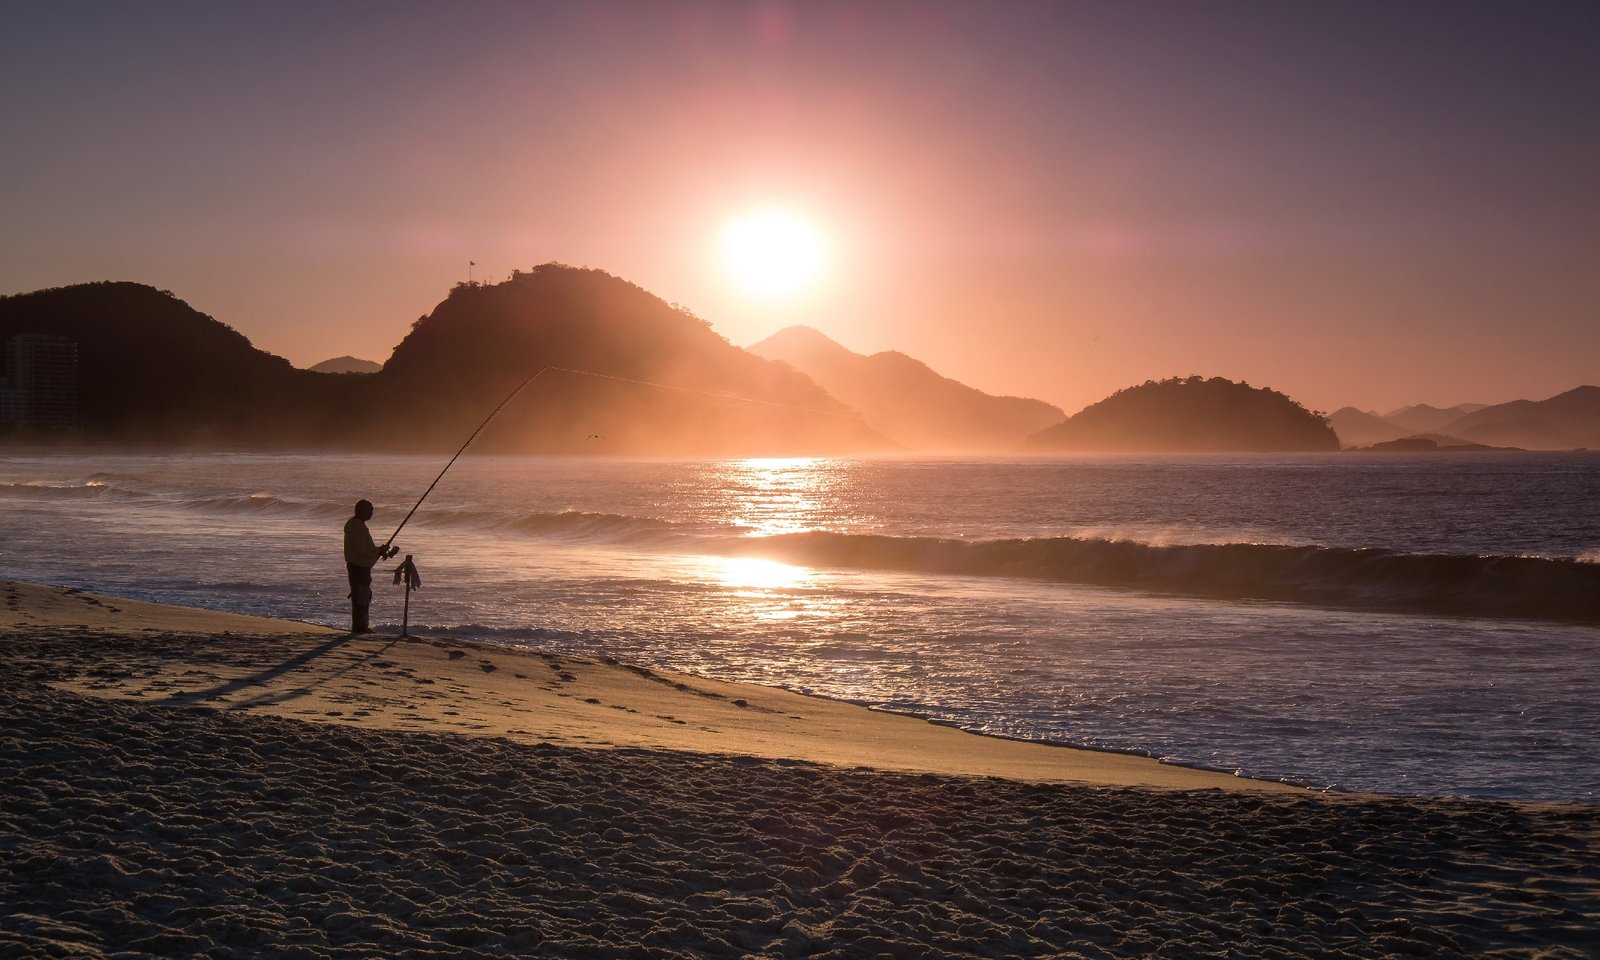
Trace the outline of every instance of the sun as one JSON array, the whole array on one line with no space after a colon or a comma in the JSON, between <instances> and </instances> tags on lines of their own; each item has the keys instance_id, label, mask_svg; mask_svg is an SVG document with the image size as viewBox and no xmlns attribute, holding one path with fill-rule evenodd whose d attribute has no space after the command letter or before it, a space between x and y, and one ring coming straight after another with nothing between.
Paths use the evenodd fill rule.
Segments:
<instances>
[{"instance_id":1,"label":"sun","mask_svg":"<svg viewBox=\"0 0 1600 960\"><path fill-rule=\"evenodd\" d=\"M821 277L825 256L825 246L821 233L806 219L784 211L762 211L741 216L726 222L721 233L721 260L730 277L748 294L769 299L793 298L815 287Z\"/></svg>"}]
</instances>

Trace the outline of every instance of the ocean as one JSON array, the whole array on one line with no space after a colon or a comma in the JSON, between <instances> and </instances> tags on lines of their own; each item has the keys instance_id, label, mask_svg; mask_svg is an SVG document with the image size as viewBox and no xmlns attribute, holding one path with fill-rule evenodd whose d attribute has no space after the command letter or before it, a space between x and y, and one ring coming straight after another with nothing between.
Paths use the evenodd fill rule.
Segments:
<instances>
[{"instance_id":1,"label":"ocean","mask_svg":"<svg viewBox=\"0 0 1600 960\"><path fill-rule=\"evenodd\" d=\"M1600 454L1341 455L673 460L463 456L396 539L424 580L410 602L411 630L616 659L854 701L984 733L1140 753L1175 762L1335 790L1597 803L1600 787ZM371 530L382 543L443 466L445 457L114 453L6 456L0 463L0 577L70 585L121 596L347 626L340 528L359 497L378 505ZM397 631L404 593L377 568L374 624Z\"/></svg>"}]
</instances>

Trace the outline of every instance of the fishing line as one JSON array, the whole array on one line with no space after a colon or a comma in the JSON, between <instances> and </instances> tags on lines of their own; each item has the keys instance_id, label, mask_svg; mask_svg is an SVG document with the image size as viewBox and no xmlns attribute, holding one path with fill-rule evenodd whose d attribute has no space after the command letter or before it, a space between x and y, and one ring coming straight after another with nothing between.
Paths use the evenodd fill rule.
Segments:
<instances>
[{"instance_id":1,"label":"fishing line","mask_svg":"<svg viewBox=\"0 0 1600 960\"><path fill-rule=\"evenodd\" d=\"M578 375L670 390L713 398L773 407L867 422L866 418L852 411L826 410L773 401L697 389L678 385L647 381L614 375L552 366L546 369Z\"/></svg>"},{"instance_id":2,"label":"fishing line","mask_svg":"<svg viewBox=\"0 0 1600 960\"><path fill-rule=\"evenodd\" d=\"M445 474L476 437L488 424L498 412L529 384L554 367L545 366L525 379L494 408L468 437L424 492L385 543L383 549L387 550L404 527Z\"/></svg>"},{"instance_id":3,"label":"fishing line","mask_svg":"<svg viewBox=\"0 0 1600 960\"><path fill-rule=\"evenodd\" d=\"M549 370L670 390L713 398L766 406L856 421L865 425L917 430L952 437L962 436L956 431L918 422L900 421L868 417L852 410L830 410L703 390L681 386L550 365Z\"/></svg>"},{"instance_id":4,"label":"fishing line","mask_svg":"<svg viewBox=\"0 0 1600 960\"><path fill-rule=\"evenodd\" d=\"M384 548L388 548L450 468L479 434L500 411L526 387L545 373L553 371L675 391L717 399L785 409L852 420L867 424L877 423L888 426L896 426L892 421L871 420L851 410L829 410L761 399L721 393L676 385L551 365L546 365L517 385L482 421L445 465L385 543Z\"/></svg>"}]
</instances>

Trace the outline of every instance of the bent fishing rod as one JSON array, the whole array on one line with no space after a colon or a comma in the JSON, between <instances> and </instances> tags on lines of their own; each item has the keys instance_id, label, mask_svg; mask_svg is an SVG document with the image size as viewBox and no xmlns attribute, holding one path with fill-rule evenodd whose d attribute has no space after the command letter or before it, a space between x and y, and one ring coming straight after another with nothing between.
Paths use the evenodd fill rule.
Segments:
<instances>
[{"instance_id":1,"label":"bent fishing rod","mask_svg":"<svg viewBox=\"0 0 1600 960\"><path fill-rule=\"evenodd\" d=\"M489 423L512 399L537 378L553 368L547 365L523 380L496 406L472 432L424 492L399 525L386 541L381 550L386 553L406 524L417 511L445 474L478 435Z\"/></svg>"}]
</instances>

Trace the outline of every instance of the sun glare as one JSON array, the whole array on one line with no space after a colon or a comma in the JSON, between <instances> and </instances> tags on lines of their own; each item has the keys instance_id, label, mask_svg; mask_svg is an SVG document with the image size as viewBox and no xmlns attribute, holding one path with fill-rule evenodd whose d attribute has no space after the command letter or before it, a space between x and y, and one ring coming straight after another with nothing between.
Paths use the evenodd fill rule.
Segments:
<instances>
[{"instance_id":1,"label":"sun glare","mask_svg":"<svg viewBox=\"0 0 1600 960\"><path fill-rule=\"evenodd\" d=\"M785 212L767 211L738 217L724 225L721 236L721 254L724 267L739 286L752 295L773 299L797 296L815 286L821 275L824 259L824 244L821 234L805 219Z\"/></svg>"},{"instance_id":2,"label":"sun glare","mask_svg":"<svg viewBox=\"0 0 1600 960\"><path fill-rule=\"evenodd\" d=\"M812 572L807 568L755 557L723 557L713 559L717 578L725 587L765 590L778 590L796 588L810 578Z\"/></svg>"}]
</instances>

